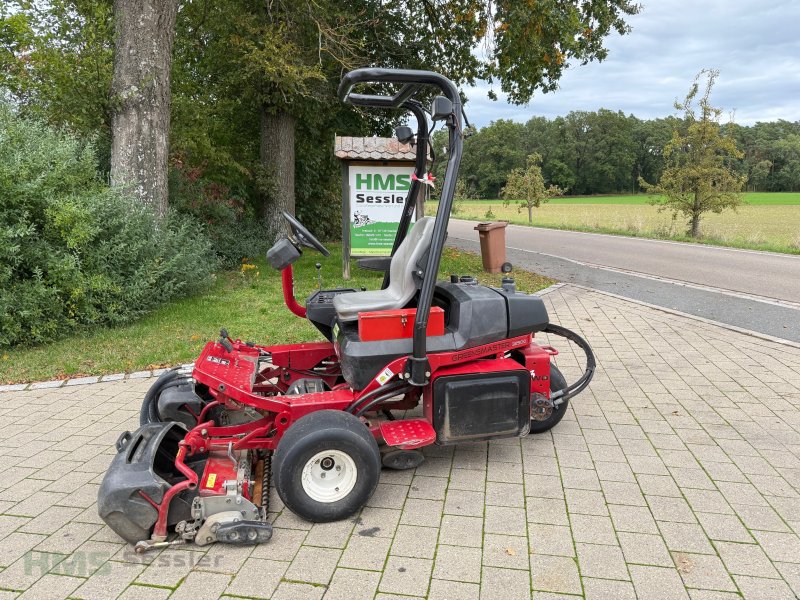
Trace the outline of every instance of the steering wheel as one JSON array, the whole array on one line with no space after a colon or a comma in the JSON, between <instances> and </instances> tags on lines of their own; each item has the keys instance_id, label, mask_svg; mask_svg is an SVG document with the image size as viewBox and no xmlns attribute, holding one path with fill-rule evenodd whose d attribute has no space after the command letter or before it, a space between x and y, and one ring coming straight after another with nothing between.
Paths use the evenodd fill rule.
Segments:
<instances>
[{"instance_id":1,"label":"steering wheel","mask_svg":"<svg viewBox=\"0 0 800 600\"><path fill-rule=\"evenodd\" d=\"M329 257L330 253L321 242L314 237L297 219L286 211L282 211L282 214L289 224L291 228L293 236L295 237L297 242L304 246L315 249L321 253L324 257Z\"/></svg>"}]
</instances>

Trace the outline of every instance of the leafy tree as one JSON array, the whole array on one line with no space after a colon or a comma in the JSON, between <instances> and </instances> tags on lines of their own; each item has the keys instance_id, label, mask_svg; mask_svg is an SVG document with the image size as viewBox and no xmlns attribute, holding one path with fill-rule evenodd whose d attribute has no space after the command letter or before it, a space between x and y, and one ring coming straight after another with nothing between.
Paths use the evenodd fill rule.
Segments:
<instances>
[{"instance_id":1,"label":"leafy tree","mask_svg":"<svg viewBox=\"0 0 800 600\"><path fill-rule=\"evenodd\" d=\"M519 200L518 211L527 208L529 223L532 223L532 216L533 208L537 208L548 201L553 197L562 195L563 191L555 186L546 186L543 178L540 164L541 156L537 154L531 154L527 159L527 167L523 169L515 169L509 174L507 183L502 190L501 195L505 198L504 205L508 206L511 201Z\"/></svg>"},{"instance_id":2,"label":"leafy tree","mask_svg":"<svg viewBox=\"0 0 800 600\"><path fill-rule=\"evenodd\" d=\"M4 93L19 107L21 114L39 119L83 137L95 140L100 168L106 173L109 169L109 156L111 140L111 101L109 92L112 78L113 26L111 3L107 0L11 0L0 4L0 95Z\"/></svg>"},{"instance_id":3,"label":"leafy tree","mask_svg":"<svg viewBox=\"0 0 800 600\"><path fill-rule=\"evenodd\" d=\"M464 154L462 162L462 176L480 198L496 198L505 183L509 173L514 169L524 166L525 162L523 139L525 131L523 125L509 120L499 120L484 128L480 132L466 139L464 146Z\"/></svg>"},{"instance_id":4,"label":"leafy tree","mask_svg":"<svg viewBox=\"0 0 800 600\"><path fill-rule=\"evenodd\" d=\"M735 208L742 203L741 193L747 177L736 173L731 165L731 160L742 158L743 154L737 147L735 139L731 136L721 134L719 121L722 109L711 105L710 96L718 71L714 70L703 70L697 76L684 101L675 103L676 109L684 112L685 126L683 130L676 130L664 150L666 165L658 184L651 184L641 179L640 184L653 197L651 203L672 211L673 215L682 214L690 221L689 235L699 238L701 216L708 212L719 213L728 208ZM698 98L700 79L704 74L707 78L703 95Z\"/></svg>"}]
</instances>

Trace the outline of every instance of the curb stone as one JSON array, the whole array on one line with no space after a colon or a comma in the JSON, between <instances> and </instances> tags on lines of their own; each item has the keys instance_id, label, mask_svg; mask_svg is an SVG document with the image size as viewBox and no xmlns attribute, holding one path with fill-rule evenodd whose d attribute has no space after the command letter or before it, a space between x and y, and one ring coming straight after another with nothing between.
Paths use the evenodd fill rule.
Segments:
<instances>
[{"instance_id":1,"label":"curb stone","mask_svg":"<svg viewBox=\"0 0 800 600\"><path fill-rule=\"evenodd\" d=\"M108 374L100 376L89 376L56 380L50 380L16 384L0 385L0 392L28 391L58 388L64 386L93 385L91 384L119 381L127 379L132 380L145 379L157 377L169 369L166 368L154 369L156 370L139 371L131 373L120 373ZM194 363L187 363L179 365L175 365L175 367L188 368L192 368Z\"/></svg>"}]
</instances>

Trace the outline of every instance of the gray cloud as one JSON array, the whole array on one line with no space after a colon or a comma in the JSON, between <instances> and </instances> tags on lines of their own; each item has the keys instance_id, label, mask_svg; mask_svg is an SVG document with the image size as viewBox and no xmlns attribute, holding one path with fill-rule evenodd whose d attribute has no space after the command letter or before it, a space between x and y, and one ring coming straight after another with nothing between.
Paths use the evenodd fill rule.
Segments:
<instances>
[{"instance_id":1,"label":"gray cloud","mask_svg":"<svg viewBox=\"0 0 800 600\"><path fill-rule=\"evenodd\" d=\"M493 102L487 98L488 85L482 84L466 90L468 96L467 113L473 124L483 125L500 118L524 121L535 115L552 117L576 110L613 109L644 118L662 117L674 113L673 101L684 97L695 75L703 68L715 68L721 71L712 96L713 104L735 112L735 121L742 124L781 119L800 121L800 35L797 31L800 20L800 3L796 0L775 0L769 3L756 0L646 0L642 12L629 20L633 30L629 35L608 38L609 56L604 62L570 66L562 77L557 92L536 95L528 106L510 106L494 85L501 99Z\"/></svg>"}]
</instances>

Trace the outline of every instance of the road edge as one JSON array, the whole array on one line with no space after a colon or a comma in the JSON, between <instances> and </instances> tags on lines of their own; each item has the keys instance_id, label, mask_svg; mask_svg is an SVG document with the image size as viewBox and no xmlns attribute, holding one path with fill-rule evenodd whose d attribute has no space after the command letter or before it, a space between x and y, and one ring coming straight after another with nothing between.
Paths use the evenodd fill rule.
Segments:
<instances>
[{"instance_id":1,"label":"road edge","mask_svg":"<svg viewBox=\"0 0 800 600\"><path fill-rule=\"evenodd\" d=\"M569 287L573 287L600 294L643 306L673 315L687 318L760 339L797 349L800 349L800 343L732 325L673 309L657 305L611 292L604 291L579 284L571 283L562 285Z\"/></svg>"}]
</instances>

